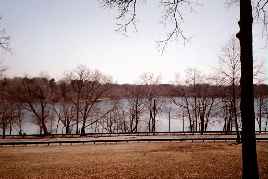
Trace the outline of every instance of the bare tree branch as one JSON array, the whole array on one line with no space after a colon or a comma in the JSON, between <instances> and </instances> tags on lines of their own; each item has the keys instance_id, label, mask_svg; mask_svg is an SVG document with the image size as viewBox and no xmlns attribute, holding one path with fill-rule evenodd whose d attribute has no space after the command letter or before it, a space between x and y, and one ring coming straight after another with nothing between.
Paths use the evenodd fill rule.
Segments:
<instances>
[{"instance_id":1,"label":"bare tree branch","mask_svg":"<svg viewBox=\"0 0 268 179\"><path fill-rule=\"evenodd\" d=\"M258 23L262 24L263 28L262 36L267 38L266 40L268 40L268 4L268 0L251 0L253 9L253 17L255 22ZM233 6L234 5L238 5L240 4L240 0L225 0L225 3L227 7Z\"/></svg>"},{"instance_id":2,"label":"bare tree branch","mask_svg":"<svg viewBox=\"0 0 268 179\"><path fill-rule=\"evenodd\" d=\"M136 8L137 0L102 0L104 5L104 7L116 8L117 9L119 13L116 19L119 22L115 25L117 25L116 31L121 32L126 35L128 28L128 26L133 25L135 30L136 30Z\"/></svg>"},{"instance_id":3,"label":"bare tree branch","mask_svg":"<svg viewBox=\"0 0 268 179\"><path fill-rule=\"evenodd\" d=\"M164 21L172 20L171 21L171 22L173 25L172 29L168 32L166 38L157 42L159 49L161 52L162 55L163 53L166 48L169 41L173 40L182 39L184 43L188 40L188 39L183 31L182 25L184 21L183 15L181 10L186 8L184 6L190 7L192 3L192 1L184 0L163 0L160 2L163 7L164 7L165 12L164 17Z\"/></svg>"},{"instance_id":4,"label":"bare tree branch","mask_svg":"<svg viewBox=\"0 0 268 179\"><path fill-rule=\"evenodd\" d=\"M253 8L255 9L254 14L254 18L255 18L257 22L259 22L263 24L263 35L268 32L267 29L268 31L268 11L267 13L268 9L268 0L258 0L253 3Z\"/></svg>"},{"instance_id":5,"label":"bare tree branch","mask_svg":"<svg viewBox=\"0 0 268 179\"><path fill-rule=\"evenodd\" d=\"M5 29L1 28L1 25L0 28L0 48L7 50L9 50L9 43L10 37L7 35L6 34ZM2 18L0 16L0 22Z\"/></svg>"},{"instance_id":6,"label":"bare tree branch","mask_svg":"<svg viewBox=\"0 0 268 179\"><path fill-rule=\"evenodd\" d=\"M185 44L188 40L189 40L185 34L182 25L184 21L184 17L183 12L187 9L193 9L191 4L199 4L197 0L160 0L160 4L164 9L163 20L164 18L165 23L168 22L172 24L172 28L168 32L165 39L157 41L157 43L159 50L163 53L169 41L175 40L182 39ZM129 26L133 25L135 30L137 30L136 27L136 12L137 0L101 0L101 1L104 5L104 7L108 7L112 8L117 9L119 13L116 19L118 21L116 31L119 31L124 33L122 34L126 34Z\"/></svg>"}]
</instances>

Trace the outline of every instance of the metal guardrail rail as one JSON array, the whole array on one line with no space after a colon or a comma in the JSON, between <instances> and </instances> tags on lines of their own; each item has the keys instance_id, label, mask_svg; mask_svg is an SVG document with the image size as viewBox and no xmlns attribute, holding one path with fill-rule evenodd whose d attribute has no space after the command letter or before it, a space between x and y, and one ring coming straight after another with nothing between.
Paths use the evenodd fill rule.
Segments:
<instances>
[{"instance_id":1,"label":"metal guardrail rail","mask_svg":"<svg viewBox=\"0 0 268 179\"><path fill-rule=\"evenodd\" d=\"M152 136L171 135L175 136L178 135L201 135L201 133L201 132L182 131L178 131L176 132L145 132L125 133L87 133L82 137L99 137L118 136ZM82 136L79 134L50 134L46 136L38 134L32 134L28 135L5 135L5 138L41 138L45 137L52 138L79 138ZM224 132L226 131L205 131L202 135L212 135L210 134L219 135L236 135L236 131ZM268 134L268 131L256 131L256 135ZM0 135L0 138L4 136Z\"/></svg>"}]
</instances>

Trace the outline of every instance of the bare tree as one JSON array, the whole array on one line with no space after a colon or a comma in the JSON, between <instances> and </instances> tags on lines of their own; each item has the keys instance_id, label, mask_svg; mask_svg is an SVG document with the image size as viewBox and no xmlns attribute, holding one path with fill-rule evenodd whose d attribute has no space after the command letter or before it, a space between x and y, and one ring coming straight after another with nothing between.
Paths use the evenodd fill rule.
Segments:
<instances>
[{"instance_id":1,"label":"bare tree","mask_svg":"<svg viewBox=\"0 0 268 179\"><path fill-rule=\"evenodd\" d=\"M70 85L64 81L60 81L58 85L57 84L58 87L56 97L53 102L53 109L58 119L56 131L56 133L59 125L59 122L62 122L61 123L65 129L65 133L68 134L70 134L72 130L75 114L75 107L71 102L71 92Z\"/></svg>"},{"instance_id":2,"label":"bare tree","mask_svg":"<svg viewBox=\"0 0 268 179\"><path fill-rule=\"evenodd\" d=\"M129 125L133 123L131 116L131 114L127 111L129 107L128 99L119 97L117 97L115 98L110 99L111 105L113 107L110 111L105 117L103 121L102 119L102 125L105 130L111 133L116 132L118 133L121 132L125 133L133 131L131 129L131 127L133 127L133 125Z\"/></svg>"},{"instance_id":3,"label":"bare tree","mask_svg":"<svg viewBox=\"0 0 268 179\"><path fill-rule=\"evenodd\" d=\"M157 92L157 88L159 88L159 86L156 86L159 84L160 80L160 76L156 76L152 73L145 73L141 75L141 82L144 88L144 94L145 92L144 99L145 105L147 109L148 113L149 111L148 128L149 132L155 132L156 130L156 118L161 109L161 104L162 106L163 101Z\"/></svg>"},{"instance_id":4,"label":"bare tree","mask_svg":"<svg viewBox=\"0 0 268 179\"><path fill-rule=\"evenodd\" d=\"M107 101L105 102L108 103L109 107L108 108L110 109L107 113L107 109L106 109L104 113L106 115L102 116L102 120L100 120L100 123L103 129L107 131L109 133L115 133L124 132L128 131L124 128L127 126L124 126L125 119L126 118L122 115L124 110L122 109L123 107L121 103L120 99L114 98Z\"/></svg>"},{"instance_id":5,"label":"bare tree","mask_svg":"<svg viewBox=\"0 0 268 179\"><path fill-rule=\"evenodd\" d=\"M145 96L144 89L142 85L133 85L135 86L127 87L125 88L127 95L127 101L129 118L128 125L129 131L127 132L133 133L138 132L138 130L139 124L141 120L141 116L145 109L144 96Z\"/></svg>"},{"instance_id":6,"label":"bare tree","mask_svg":"<svg viewBox=\"0 0 268 179\"><path fill-rule=\"evenodd\" d=\"M207 129L209 122L216 104L216 95L214 95L211 85L204 83L208 80L205 75L201 74L201 72L195 69L188 69L186 72L186 86L180 87L178 92L182 97L180 98L176 97L172 97L172 101L179 109L180 113L180 117L182 117L184 124L184 118L188 118L190 131L194 132L195 131L200 131L202 135Z\"/></svg>"},{"instance_id":7,"label":"bare tree","mask_svg":"<svg viewBox=\"0 0 268 179\"><path fill-rule=\"evenodd\" d=\"M72 90L71 97L72 95L71 100L72 102L75 107L76 113L75 119L76 123L76 134L79 134L79 123L81 109L82 91L83 87L84 89L84 84L86 76L84 67L82 66L78 67L77 68L75 71L68 74L66 74L66 78L69 82L71 86Z\"/></svg>"},{"instance_id":8,"label":"bare tree","mask_svg":"<svg viewBox=\"0 0 268 179\"><path fill-rule=\"evenodd\" d=\"M70 77L73 94L72 102L76 108L76 133L78 133L78 128L80 116L81 114L81 120L82 124L81 129L81 135L85 135L85 130L88 125L87 126L87 121L90 114L90 113L96 105L101 99L105 97L104 95L110 87L111 79L107 76L103 74L98 71L92 71L86 67L84 66L79 66L74 73L71 74ZM90 124L92 124L91 121Z\"/></svg>"},{"instance_id":9,"label":"bare tree","mask_svg":"<svg viewBox=\"0 0 268 179\"><path fill-rule=\"evenodd\" d=\"M235 128L237 136L237 140L238 144L240 141L240 137L239 128L237 104L238 100L238 94L237 89L239 85L239 80L241 72L240 67L240 56L239 45L238 41L234 38L232 38L228 43L222 50L222 55L219 57L220 61L219 70L223 85L229 86L229 90L226 93L225 98L226 97L224 101L226 103L227 110L225 110L229 113L228 124L236 123L235 124ZM228 103L231 105L227 105ZM233 130L231 128L231 127L229 129Z\"/></svg>"},{"instance_id":10,"label":"bare tree","mask_svg":"<svg viewBox=\"0 0 268 179\"><path fill-rule=\"evenodd\" d=\"M13 96L10 95L10 90L11 90L13 86L9 79L4 78L0 83L0 102L1 100L0 107L0 122L3 134L3 138L4 136L5 138L6 130L9 129L9 135L11 135L14 127L18 126L19 128L19 134L22 134L22 125L21 127L22 120L22 116L23 114L22 109L19 103L16 103L18 102L14 100Z\"/></svg>"},{"instance_id":11,"label":"bare tree","mask_svg":"<svg viewBox=\"0 0 268 179\"><path fill-rule=\"evenodd\" d=\"M207 84L201 84L199 85L198 86L198 114L200 121L200 131L202 135L207 129L210 121L210 117L213 115L215 106L216 106L216 100L217 96L213 94L211 86Z\"/></svg>"},{"instance_id":12,"label":"bare tree","mask_svg":"<svg viewBox=\"0 0 268 179\"><path fill-rule=\"evenodd\" d=\"M260 134L262 130L262 126L263 120L262 120L265 116L265 115L267 108L268 104L266 103L268 102L267 99L268 95L267 90L267 86L262 83L263 81L264 80L259 80L257 84L254 86L254 90L256 99L256 120L258 124Z\"/></svg>"},{"instance_id":13,"label":"bare tree","mask_svg":"<svg viewBox=\"0 0 268 179\"><path fill-rule=\"evenodd\" d=\"M11 134L13 121L13 111L10 107L10 103L9 105L8 101L1 99L0 114L0 126L1 124L0 128L2 129L2 137L5 138L6 134L6 132L9 126L10 136Z\"/></svg>"},{"instance_id":14,"label":"bare tree","mask_svg":"<svg viewBox=\"0 0 268 179\"><path fill-rule=\"evenodd\" d=\"M186 72L186 85L188 85L188 87L185 86L180 88L179 91L177 91L178 94L182 96L182 101L180 98L174 97L171 99L174 104L178 107L184 111L183 114L188 114L186 115L189 121L189 125L190 131L192 131L193 132L198 130L198 119L197 108L198 110L197 103L197 87L196 89L197 83L200 83L201 77L200 71L199 71L195 69L187 69Z\"/></svg>"},{"instance_id":15,"label":"bare tree","mask_svg":"<svg viewBox=\"0 0 268 179\"><path fill-rule=\"evenodd\" d=\"M186 72L186 86L187 84L190 88L189 89L189 96L193 98L193 102L194 103L190 104L193 111L194 120L193 121L193 129L194 131L198 131L198 101L197 103L198 93L197 85L202 83L202 79L201 72L196 69L187 69Z\"/></svg>"},{"instance_id":16,"label":"bare tree","mask_svg":"<svg viewBox=\"0 0 268 179\"><path fill-rule=\"evenodd\" d=\"M2 131L2 136L4 139L6 135L6 131L8 127L8 124L11 124L12 121L11 120L10 105L9 100L7 98L6 92L8 83L6 79L5 79L1 81L0 100L0 123Z\"/></svg>"},{"instance_id":17,"label":"bare tree","mask_svg":"<svg viewBox=\"0 0 268 179\"><path fill-rule=\"evenodd\" d=\"M44 132L43 133L44 135L48 135L49 134L47 126L47 121L50 114L50 111L51 99L53 96L53 94L55 83L54 79L48 80L49 79L43 77L37 78L31 78L25 77L17 82L17 84L14 88L12 92L13 95L20 104L28 111L32 113L34 118L36 119L36 123L40 126L40 133Z\"/></svg>"}]
</instances>

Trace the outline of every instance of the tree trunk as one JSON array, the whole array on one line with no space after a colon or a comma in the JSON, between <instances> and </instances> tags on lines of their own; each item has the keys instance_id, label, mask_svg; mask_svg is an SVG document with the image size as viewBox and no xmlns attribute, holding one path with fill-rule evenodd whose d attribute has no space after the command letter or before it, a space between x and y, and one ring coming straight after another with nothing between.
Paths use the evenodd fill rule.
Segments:
<instances>
[{"instance_id":1,"label":"tree trunk","mask_svg":"<svg viewBox=\"0 0 268 179\"><path fill-rule=\"evenodd\" d=\"M47 125L46 127L45 120L45 110L43 106L41 106L41 122L42 130L44 131L44 135L47 136L48 134Z\"/></svg>"},{"instance_id":2,"label":"tree trunk","mask_svg":"<svg viewBox=\"0 0 268 179\"><path fill-rule=\"evenodd\" d=\"M40 123L39 130L39 135L42 135L42 125ZM41 121L40 120L40 122L41 122Z\"/></svg>"},{"instance_id":3,"label":"tree trunk","mask_svg":"<svg viewBox=\"0 0 268 179\"><path fill-rule=\"evenodd\" d=\"M237 112L236 105L236 98L235 83L235 79L233 74L232 85L232 106L233 112L235 123L236 132L237 136L236 141L238 143L240 143L241 139L240 141L240 136L238 124Z\"/></svg>"},{"instance_id":4,"label":"tree trunk","mask_svg":"<svg viewBox=\"0 0 268 179\"><path fill-rule=\"evenodd\" d=\"M2 130L3 134L2 132L2 138L5 138L6 135L5 131L6 133L6 126L5 121L3 121L2 126Z\"/></svg>"},{"instance_id":5,"label":"tree trunk","mask_svg":"<svg viewBox=\"0 0 268 179\"><path fill-rule=\"evenodd\" d=\"M200 130L202 136L204 132L204 126L205 128L204 124L205 120L204 119L204 111L201 111L200 115L200 119L201 125L200 123L201 127L201 129Z\"/></svg>"},{"instance_id":6,"label":"tree trunk","mask_svg":"<svg viewBox=\"0 0 268 179\"><path fill-rule=\"evenodd\" d=\"M45 123L45 119L43 117L42 119L42 128L44 132L44 135L47 136L48 135L48 131Z\"/></svg>"},{"instance_id":7,"label":"tree trunk","mask_svg":"<svg viewBox=\"0 0 268 179\"><path fill-rule=\"evenodd\" d=\"M227 133L227 117L224 117L224 123L223 130L225 133L226 135Z\"/></svg>"},{"instance_id":8,"label":"tree trunk","mask_svg":"<svg viewBox=\"0 0 268 179\"><path fill-rule=\"evenodd\" d=\"M185 126L184 128L185 124L184 126L185 122L184 119L185 121L184 115L184 111L183 114L183 125L182 128L184 133ZM191 121L190 124L190 130L192 130L191 125Z\"/></svg>"},{"instance_id":9,"label":"tree trunk","mask_svg":"<svg viewBox=\"0 0 268 179\"><path fill-rule=\"evenodd\" d=\"M20 115L19 118L19 135L22 135L22 123Z\"/></svg>"},{"instance_id":10,"label":"tree trunk","mask_svg":"<svg viewBox=\"0 0 268 179\"><path fill-rule=\"evenodd\" d=\"M195 95L194 100L194 107L195 121L195 128L194 126L195 129L193 130L197 132L198 130L198 123L197 110L197 98Z\"/></svg>"},{"instance_id":11,"label":"tree trunk","mask_svg":"<svg viewBox=\"0 0 268 179\"><path fill-rule=\"evenodd\" d=\"M71 133L70 130L70 120L69 119L65 119L66 121L66 134L70 134Z\"/></svg>"},{"instance_id":12,"label":"tree trunk","mask_svg":"<svg viewBox=\"0 0 268 179\"><path fill-rule=\"evenodd\" d=\"M168 118L169 124L168 122L169 126L168 124L169 128L169 133L171 131L170 128L170 121L171 119L170 110L168 114Z\"/></svg>"},{"instance_id":13,"label":"tree trunk","mask_svg":"<svg viewBox=\"0 0 268 179\"><path fill-rule=\"evenodd\" d=\"M83 119L83 121L81 129L81 136L84 136L85 135L85 131L86 119Z\"/></svg>"},{"instance_id":14,"label":"tree trunk","mask_svg":"<svg viewBox=\"0 0 268 179\"><path fill-rule=\"evenodd\" d=\"M259 97L259 133L261 133L262 123L262 108L263 102L262 97Z\"/></svg>"},{"instance_id":15,"label":"tree trunk","mask_svg":"<svg viewBox=\"0 0 268 179\"><path fill-rule=\"evenodd\" d=\"M227 125L227 133L232 133L232 118L230 114L229 117Z\"/></svg>"},{"instance_id":16,"label":"tree trunk","mask_svg":"<svg viewBox=\"0 0 268 179\"><path fill-rule=\"evenodd\" d=\"M240 21L239 23L240 27L240 31L237 35L240 41L241 55L240 59L241 61L241 77L240 81L241 89L241 99L240 106L241 110L242 128L242 158L243 162L242 177L244 179L258 179L259 177L257 159L256 147L255 128L254 105L253 82L253 60L252 37L252 21L253 23L252 11L251 0L240 0Z\"/></svg>"},{"instance_id":17,"label":"tree trunk","mask_svg":"<svg viewBox=\"0 0 268 179\"><path fill-rule=\"evenodd\" d=\"M152 120L152 111L150 106L150 111L149 115L150 113L149 120L149 133L152 132L151 122Z\"/></svg>"},{"instance_id":18,"label":"tree trunk","mask_svg":"<svg viewBox=\"0 0 268 179\"><path fill-rule=\"evenodd\" d=\"M66 127L66 134L70 134L70 128L68 124Z\"/></svg>"},{"instance_id":19,"label":"tree trunk","mask_svg":"<svg viewBox=\"0 0 268 179\"><path fill-rule=\"evenodd\" d=\"M12 133L12 118L9 122L9 135L13 134Z\"/></svg>"},{"instance_id":20,"label":"tree trunk","mask_svg":"<svg viewBox=\"0 0 268 179\"><path fill-rule=\"evenodd\" d=\"M129 129L132 134L134 131L134 126L133 128L134 123L133 125L134 121L135 115L131 113L130 114L130 126L129 124L130 128L131 129Z\"/></svg>"},{"instance_id":21,"label":"tree trunk","mask_svg":"<svg viewBox=\"0 0 268 179\"><path fill-rule=\"evenodd\" d=\"M134 132L137 133L138 129L137 130L138 126L138 122L139 118L138 113L138 102L139 102L137 98L136 97L135 108L135 125Z\"/></svg>"},{"instance_id":22,"label":"tree trunk","mask_svg":"<svg viewBox=\"0 0 268 179\"><path fill-rule=\"evenodd\" d=\"M152 132L155 133L155 131L156 125L155 127L156 119L156 100L154 100L153 103L153 109L152 122Z\"/></svg>"},{"instance_id":23,"label":"tree trunk","mask_svg":"<svg viewBox=\"0 0 268 179\"><path fill-rule=\"evenodd\" d=\"M79 114L80 106L79 101L80 103L79 97L76 102L76 134L79 134Z\"/></svg>"}]
</instances>

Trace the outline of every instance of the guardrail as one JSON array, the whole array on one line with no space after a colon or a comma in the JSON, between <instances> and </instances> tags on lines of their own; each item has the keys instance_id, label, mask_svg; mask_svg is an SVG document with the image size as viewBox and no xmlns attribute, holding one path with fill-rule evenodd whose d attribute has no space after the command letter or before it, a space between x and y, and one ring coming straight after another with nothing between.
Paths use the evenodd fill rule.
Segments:
<instances>
[{"instance_id":1,"label":"guardrail","mask_svg":"<svg viewBox=\"0 0 268 179\"><path fill-rule=\"evenodd\" d=\"M69 145L76 144L84 144L88 143L92 144L103 143L119 143L138 142L163 142L182 141L192 141L190 142L199 141L204 141L202 142L209 141L215 141L213 142L220 141L235 141L237 137L215 137L215 136L210 138L206 137L197 137L177 138L146 138L126 139L101 139L81 140L67 140L47 141L2 141L0 142L0 146L12 146L25 145L23 146L32 145L39 145L43 144L43 145L60 144L58 145L67 144L71 144ZM256 138L257 141L268 141L268 137L264 138Z\"/></svg>"},{"instance_id":2,"label":"guardrail","mask_svg":"<svg viewBox=\"0 0 268 179\"><path fill-rule=\"evenodd\" d=\"M219 135L236 135L236 131L232 131L228 132L224 131L206 131L201 134L201 132L182 131L179 131L175 132L145 132L125 133L87 133L81 137L99 137L118 136L153 136L170 135L174 136L179 135L212 135L210 134ZM29 138L41 138L45 137L52 138L79 138L82 136L79 134L50 134L46 136L38 134L32 134L30 135L5 135L5 138ZM268 131L256 131L256 135L268 134Z\"/></svg>"}]
</instances>

